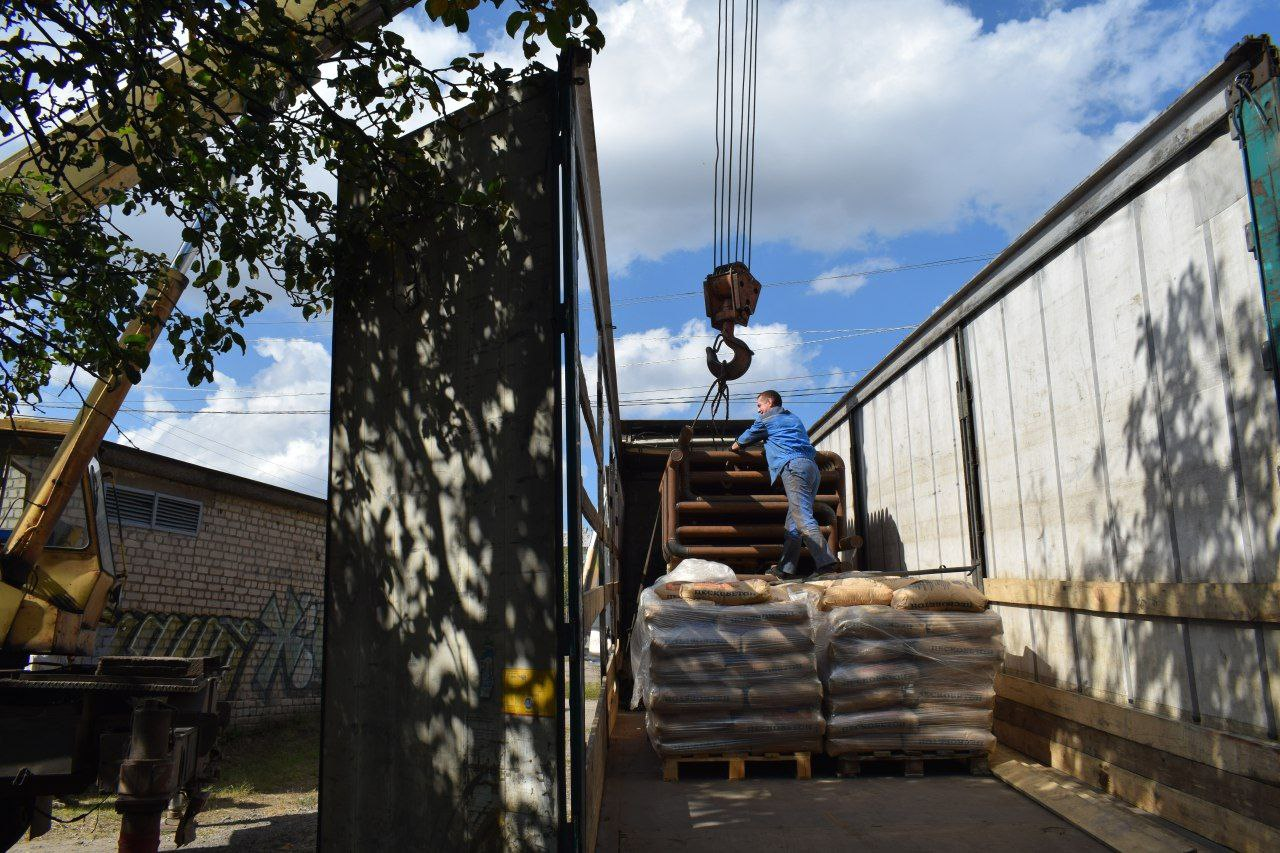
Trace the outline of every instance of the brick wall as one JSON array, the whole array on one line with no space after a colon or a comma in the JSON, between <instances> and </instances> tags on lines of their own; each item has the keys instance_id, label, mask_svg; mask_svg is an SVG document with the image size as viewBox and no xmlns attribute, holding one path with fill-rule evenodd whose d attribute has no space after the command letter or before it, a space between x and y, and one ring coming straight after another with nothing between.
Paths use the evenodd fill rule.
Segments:
<instances>
[{"instance_id":1,"label":"brick wall","mask_svg":"<svg viewBox=\"0 0 1280 853\"><path fill-rule=\"evenodd\" d=\"M325 526L324 501L160 457L114 446L104 448L103 467L119 486L147 490L201 502L203 514L196 536L112 523L111 536L118 569L121 564L121 537L127 576L115 613L115 625L99 631L98 653L189 656L221 655L231 664L223 683L223 697L233 702L233 724L251 726L320 706Z\"/></svg>"}]
</instances>

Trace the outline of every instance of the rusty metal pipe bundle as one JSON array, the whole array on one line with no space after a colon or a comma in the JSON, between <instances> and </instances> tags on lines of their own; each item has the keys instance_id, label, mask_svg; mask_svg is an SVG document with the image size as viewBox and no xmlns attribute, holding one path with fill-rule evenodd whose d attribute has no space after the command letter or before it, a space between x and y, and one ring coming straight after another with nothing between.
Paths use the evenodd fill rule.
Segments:
<instances>
[{"instance_id":1,"label":"rusty metal pipe bundle","mask_svg":"<svg viewBox=\"0 0 1280 853\"><path fill-rule=\"evenodd\" d=\"M690 435L685 434L667 459L661 482L661 514L663 552L669 566L691 556L726 563L741 572L761 572L781 556L787 509L786 497L781 485L769 481L766 461L763 451L690 450ZM816 495L814 513L833 551L837 550L844 531L847 506L843 460L836 454L821 451L816 460L820 469L822 494Z\"/></svg>"}]
</instances>

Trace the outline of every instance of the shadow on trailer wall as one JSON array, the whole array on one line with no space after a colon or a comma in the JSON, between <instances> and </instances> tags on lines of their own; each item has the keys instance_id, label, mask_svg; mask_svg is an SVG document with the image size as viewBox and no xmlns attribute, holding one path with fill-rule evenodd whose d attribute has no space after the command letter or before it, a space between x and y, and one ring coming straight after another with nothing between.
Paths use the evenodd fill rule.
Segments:
<instances>
[{"instance_id":1,"label":"shadow on trailer wall","mask_svg":"<svg viewBox=\"0 0 1280 853\"><path fill-rule=\"evenodd\" d=\"M593 847L613 690L615 535L623 511L617 486L617 398L588 70L580 57L565 57L558 72L543 71L522 80L483 111L471 107L429 126L414 140L432 151L441 173L460 190L500 186L509 217L503 228L466 205L449 206L435 226L415 216L353 228L368 192L416 193L420 189L345 176L340 188L349 235L335 301L319 844L321 849L575 850ZM594 622L602 627L602 698L586 715L583 635ZM577 309L579 264L585 266L591 300L581 324L595 327L596 411L592 412ZM583 455L592 456L598 487L593 498L582 483ZM583 555L582 520L594 529L598 542Z\"/></svg>"},{"instance_id":2,"label":"shadow on trailer wall","mask_svg":"<svg viewBox=\"0 0 1280 853\"><path fill-rule=\"evenodd\" d=\"M1280 94L1276 53L1266 39L1251 39L1162 114L916 329L811 430L818 447L841 453L854 473L865 568L911 569L979 562L986 593L1003 614L1007 655L998 688L996 732L1004 743L1221 843L1244 849L1275 849L1280 840L1280 746L1276 740L1280 693L1280 443L1275 360L1280 303L1280 216Z\"/></svg>"}]
</instances>

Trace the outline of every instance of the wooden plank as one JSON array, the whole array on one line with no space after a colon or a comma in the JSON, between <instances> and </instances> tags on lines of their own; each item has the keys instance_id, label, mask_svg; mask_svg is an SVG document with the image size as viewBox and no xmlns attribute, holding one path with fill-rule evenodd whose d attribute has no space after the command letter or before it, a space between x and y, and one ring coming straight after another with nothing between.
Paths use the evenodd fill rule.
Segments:
<instances>
[{"instance_id":1,"label":"wooden plank","mask_svg":"<svg viewBox=\"0 0 1280 853\"><path fill-rule=\"evenodd\" d=\"M596 848L601 810L603 801L609 737L605 702L598 702L592 724L590 728L586 753L586 773L584 773L584 783L587 789L584 796L585 806L585 821L583 826L584 850L593 852Z\"/></svg>"},{"instance_id":2,"label":"wooden plank","mask_svg":"<svg viewBox=\"0 0 1280 853\"><path fill-rule=\"evenodd\" d=\"M1133 813L1114 798L1085 788L1065 773L1033 762L1028 757L1005 746L998 746L992 761L992 772L1007 784L1114 850L1149 853L1200 849L1181 836Z\"/></svg>"},{"instance_id":3,"label":"wooden plank","mask_svg":"<svg viewBox=\"0 0 1280 853\"><path fill-rule=\"evenodd\" d=\"M617 581L600 586L596 586L583 592L582 605L582 624L584 632L589 630L597 618L616 595Z\"/></svg>"},{"instance_id":4,"label":"wooden plank","mask_svg":"<svg viewBox=\"0 0 1280 853\"><path fill-rule=\"evenodd\" d=\"M602 543L612 551L616 552L617 548L612 539L611 532L586 491L579 479L579 493L581 513L598 535Z\"/></svg>"},{"instance_id":5,"label":"wooden plank","mask_svg":"<svg viewBox=\"0 0 1280 853\"><path fill-rule=\"evenodd\" d=\"M1280 791L1275 787L1132 741L999 697L994 708L996 719L1053 742L1059 743L1209 802L1240 813L1271 826L1280 828Z\"/></svg>"},{"instance_id":6,"label":"wooden plank","mask_svg":"<svg viewBox=\"0 0 1280 853\"><path fill-rule=\"evenodd\" d=\"M619 715L620 705L620 699L617 687L617 672L619 657L619 644L615 640L610 647L609 661L606 669L604 683L604 693L606 697L608 734L612 735ZM616 612L616 588L613 604Z\"/></svg>"},{"instance_id":7,"label":"wooden plank","mask_svg":"<svg viewBox=\"0 0 1280 853\"><path fill-rule=\"evenodd\" d=\"M989 599L995 603L1153 617L1202 619L1262 623L1280 623L1280 583L1165 583L993 578L986 580L984 589Z\"/></svg>"},{"instance_id":8,"label":"wooden plank","mask_svg":"<svg viewBox=\"0 0 1280 853\"><path fill-rule=\"evenodd\" d=\"M594 586L598 585L600 579L597 570L600 547L600 535L593 532L583 563L582 572L582 579L580 589L587 590Z\"/></svg>"},{"instance_id":9,"label":"wooden plank","mask_svg":"<svg viewBox=\"0 0 1280 853\"><path fill-rule=\"evenodd\" d=\"M996 689L998 696L1149 746L1220 769L1273 785L1280 785L1280 743L1228 733L1102 701L1080 694L1040 684L1001 672L996 678Z\"/></svg>"},{"instance_id":10,"label":"wooden plank","mask_svg":"<svg viewBox=\"0 0 1280 853\"><path fill-rule=\"evenodd\" d=\"M581 411L587 430L595 459L599 470L603 470L604 466L603 446L600 437L594 414L591 409L591 400L581 362L581 357L575 359L577 363L578 391L578 398Z\"/></svg>"},{"instance_id":11,"label":"wooden plank","mask_svg":"<svg viewBox=\"0 0 1280 853\"><path fill-rule=\"evenodd\" d=\"M1001 741L1015 748L1027 750L1053 767L1145 811L1175 823L1220 844L1242 851L1272 851L1280 849L1280 831L1250 818L1069 747L1044 738L1000 720L996 725L996 732Z\"/></svg>"},{"instance_id":12,"label":"wooden plank","mask_svg":"<svg viewBox=\"0 0 1280 853\"><path fill-rule=\"evenodd\" d=\"M601 343L599 356L604 359L607 394L614 458L619 458L621 447L620 415L609 284L608 268L603 221L603 214L591 92L591 83L587 65L581 64L575 68L575 74L584 82L574 87L577 120L574 125L578 158L578 181L580 220L587 257L596 323Z\"/></svg>"}]
</instances>

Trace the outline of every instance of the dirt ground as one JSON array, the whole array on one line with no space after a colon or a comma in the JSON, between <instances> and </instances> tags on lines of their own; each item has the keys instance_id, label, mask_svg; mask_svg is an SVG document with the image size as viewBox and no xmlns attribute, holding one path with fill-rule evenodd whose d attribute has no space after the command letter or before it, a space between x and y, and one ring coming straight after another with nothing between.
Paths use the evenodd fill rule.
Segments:
<instances>
[{"instance_id":1,"label":"dirt ground","mask_svg":"<svg viewBox=\"0 0 1280 853\"><path fill-rule=\"evenodd\" d=\"M259 731L231 733L224 741L222 773L200 818L197 840L183 850L285 851L314 849L317 823L319 735L318 717L306 717ZM75 804L65 804L55 809L55 816L65 821L94 810L72 824L55 824L50 832L40 838L17 845L14 850L23 853L42 851L115 851L119 820L109 800L92 795ZM160 850L175 850L170 826L165 833Z\"/></svg>"}]
</instances>

